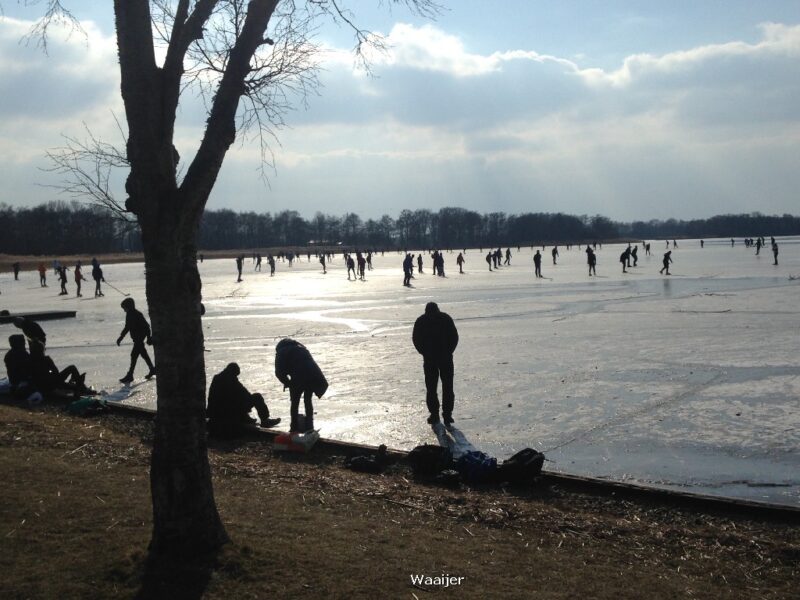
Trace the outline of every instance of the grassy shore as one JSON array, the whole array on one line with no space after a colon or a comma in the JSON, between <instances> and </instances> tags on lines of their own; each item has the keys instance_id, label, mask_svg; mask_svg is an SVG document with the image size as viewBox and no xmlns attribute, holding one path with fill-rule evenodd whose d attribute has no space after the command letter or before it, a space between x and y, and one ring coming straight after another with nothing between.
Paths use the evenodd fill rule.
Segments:
<instances>
[{"instance_id":1,"label":"grassy shore","mask_svg":"<svg viewBox=\"0 0 800 600\"><path fill-rule=\"evenodd\" d=\"M0 537L2 541L0 591L1 598L186 598L429 598L439 596L466 598L797 598L800 526L693 512L652 504L586 495L557 489L501 490L447 489L416 483L402 467L380 477L355 473L343 468L341 457L322 454L298 458L281 458L264 441L212 444L210 454L219 509L233 542L205 564L149 564L145 559L151 524L148 467L152 423L118 415L84 419L67 416L54 406L35 412L16 406L0 405ZM445 588L411 582L411 574L435 576L445 573L462 578L461 584Z\"/></svg>"}]
</instances>

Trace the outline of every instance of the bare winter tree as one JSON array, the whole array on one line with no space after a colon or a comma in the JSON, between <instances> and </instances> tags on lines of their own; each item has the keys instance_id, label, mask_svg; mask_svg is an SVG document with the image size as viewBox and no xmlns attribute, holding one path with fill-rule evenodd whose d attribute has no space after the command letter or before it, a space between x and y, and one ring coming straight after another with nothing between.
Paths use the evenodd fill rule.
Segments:
<instances>
[{"instance_id":1,"label":"bare winter tree","mask_svg":"<svg viewBox=\"0 0 800 600\"><path fill-rule=\"evenodd\" d=\"M207 454L205 427L205 371L200 313L201 283L196 263L198 228L207 201L231 144L242 134L258 136L267 161L269 140L293 101L315 85L314 66L315 47L310 38L326 17L353 29L356 57L368 45L380 45L380 39L354 25L353 15L334 0L114 0L118 50L127 134L124 155L90 138L86 143L73 140L72 146L100 157L94 169L100 172L105 164L123 159L127 164L126 199L115 206L133 215L140 226L145 257L147 302L152 323L157 370L157 416L151 468L153 515L151 552L186 555L214 550L229 539L216 509ZM199 89L207 102L208 115L203 136L195 155L182 171L174 142L176 114L183 93L190 88ZM46 43L48 26L59 19L73 20L59 1L46 0L47 16L37 25L36 35ZM102 180L91 183L91 166L73 191L83 189L102 203L109 187ZM424 16L433 16L439 8L432 0L390 0L389 5L402 5Z\"/></svg>"}]
</instances>

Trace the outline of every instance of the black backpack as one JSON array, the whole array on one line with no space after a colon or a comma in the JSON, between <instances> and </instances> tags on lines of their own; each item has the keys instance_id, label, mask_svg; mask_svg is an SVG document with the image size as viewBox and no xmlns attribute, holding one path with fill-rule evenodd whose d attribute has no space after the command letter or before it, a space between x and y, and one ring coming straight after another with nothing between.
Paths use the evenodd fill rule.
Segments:
<instances>
[{"instance_id":1,"label":"black backpack","mask_svg":"<svg viewBox=\"0 0 800 600\"><path fill-rule=\"evenodd\" d=\"M504 461L497 469L498 479L501 481L505 481L513 483L524 484L530 483L540 474L545 457L542 453L530 448L525 448Z\"/></svg>"},{"instance_id":2,"label":"black backpack","mask_svg":"<svg viewBox=\"0 0 800 600\"><path fill-rule=\"evenodd\" d=\"M425 444L416 447L408 453L407 459L415 475L428 476L434 476L444 470L451 469L453 462L453 457L451 451L447 448L441 446Z\"/></svg>"}]
</instances>

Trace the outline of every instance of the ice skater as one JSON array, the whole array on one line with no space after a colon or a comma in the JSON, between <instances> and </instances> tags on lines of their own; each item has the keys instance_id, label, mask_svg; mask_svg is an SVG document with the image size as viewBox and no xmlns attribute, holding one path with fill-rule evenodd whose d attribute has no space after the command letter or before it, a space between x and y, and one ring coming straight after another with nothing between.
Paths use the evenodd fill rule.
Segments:
<instances>
[{"instance_id":1,"label":"ice skater","mask_svg":"<svg viewBox=\"0 0 800 600\"><path fill-rule=\"evenodd\" d=\"M314 430L313 394L320 398L327 392L328 383L320 368L304 345L290 338L284 338L276 345L275 364L275 375L284 386L284 390L288 387L290 391L290 433ZM305 417L305 425L301 428L299 421L299 404L301 395L304 399Z\"/></svg>"},{"instance_id":2,"label":"ice skater","mask_svg":"<svg viewBox=\"0 0 800 600\"><path fill-rule=\"evenodd\" d=\"M778 257L779 251L777 241L776 243L773 238L772 245L772 250L774 258L774 265L777 266L778 264Z\"/></svg>"},{"instance_id":3,"label":"ice skater","mask_svg":"<svg viewBox=\"0 0 800 600\"><path fill-rule=\"evenodd\" d=\"M488 265L490 273L492 270L492 263L493 253L489 252L486 257L486 261Z\"/></svg>"},{"instance_id":4,"label":"ice skater","mask_svg":"<svg viewBox=\"0 0 800 600\"><path fill-rule=\"evenodd\" d=\"M587 256L587 260L589 271L589 276L596 275L596 255L591 247L587 245L586 252Z\"/></svg>"},{"instance_id":5,"label":"ice skater","mask_svg":"<svg viewBox=\"0 0 800 600\"><path fill-rule=\"evenodd\" d=\"M630 258L633 258L634 264L633 262L633 267L636 267L638 264L638 245L634 245L630 253L628 265L629 268L630 266Z\"/></svg>"},{"instance_id":6,"label":"ice skater","mask_svg":"<svg viewBox=\"0 0 800 600\"><path fill-rule=\"evenodd\" d=\"M82 297L81 290L82 285L82 281L86 280L82 273L81 261L77 261L77 262L74 268L74 279L76 286L76 297Z\"/></svg>"},{"instance_id":7,"label":"ice skater","mask_svg":"<svg viewBox=\"0 0 800 600\"><path fill-rule=\"evenodd\" d=\"M92 276L95 282L95 288L94 297L100 297L104 296L101 289L101 282L105 282L102 270L99 263L96 258L92 258Z\"/></svg>"},{"instance_id":8,"label":"ice skater","mask_svg":"<svg viewBox=\"0 0 800 600\"><path fill-rule=\"evenodd\" d=\"M238 272L237 283L242 282L242 271L243 265L244 255L238 255L235 259L237 271Z\"/></svg>"},{"instance_id":9,"label":"ice skater","mask_svg":"<svg viewBox=\"0 0 800 600\"><path fill-rule=\"evenodd\" d=\"M403 265L404 278L403 285L410 288L410 281L412 277L413 261L412 255L407 253L403 261ZM349 273L348 278L349 280Z\"/></svg>"},{"instance_id":10,"label":"ice skater","mask_svg":"<svg viewBox=\"0 0 800 600\"><path fill-rule=\"evenodd\" d=\"M535 276L542 279L541 264L542 257L538 248L533 257L533 260L535 268Z\"/></svg>"},{"instance_id":11,"label":"ice skater","mask_svg":"<svg viewBox=\"0 0 800 600\"><path fill-rule=\"evenodd\" d=\"M67 282L67 267L62 265L58 267L58 273L61 290L59 295L68 295L68 292L66 288Z\"/></svg>"},{"instance_id":12,"label":"ice skater","mask_svg":"<svg viewBox=\"0 0 800 600\"><path fill-rule=\"evenodd\" d=\"M145 379L150 379L156 374L156 370L145 347L145 343L152 346L151 331L150 326L142 313L135 308L135 301L131 298L126 298L121 302L121 306L126 313L125 326L116 342L118 346L129 332L133 343L130 365L129 369L125 376L118 381L124 384L132 383L134 370L139 356L143 358L150 371L145 375Z\"/></svg>"},{"instance_id":13,"label":"ice skater","mask_svg":"<svg viewBox=\"0 0 800 600\"><path fill-rule=\"evenodd\" d=\"M463 265L465 262L463 255L464 254L460 252L456 260L457 264L459 268L459 273L461 274L465 273L463 271Z\"/></svg>"},{"instance_id":14,"label":"ice skater","mask_svg":"<svg viewBox=\"0 0 800 600\"><path fill-rule=\"evenodd\" d=\"M629 262L630 251L630 247L629 247L620 255L619 260L622 265L622 273L627 273L626 267Z\"/></svg>"},{"instance_id":15,"label":"ice skater","mask_svg":"<svg viewBox=\"0 0 800 600\"><path fill-rule=\"evenodd\" d=\"M40 278L40 287L47 287L46 278L46 274L47 270L45 264L41 261L38 266L38 270Z\"/></svg>"},{"instance_id":16,"label":"ice skater","mask_svg":"<svg viewBox=\"0 0 800 600\"><path fill-rule=\"evenodd\" d=\"M14 281L18 281L19 277L20 267L20 263L18 262L14 262L12 266L14 275Z\"/></svg>"},{"instance_id":17,"label":"ice skater","mask_svg":"<svg viewBox=\"0 0 800 600\"><path fill-rule=\"evenodd\" d=\"M666 275L670 275L669 268L669 264L673 262L671 258L671 251L667 251L663 257L663 266L661 270L660 269L660 274L663 274L666 269Z\"/></svg>"},{"instance_id":18,"label":"ice skater","mask_svg":"<svg viewBox=\"0 0 800 600\"><path fill-rule=\"evenodd\" d=\"M413 329L412 340L415 348L423 357L423 366L426 389L426 404L430 414L426 422L432 425L439 423L439 412L438 383L441 376L442 382L442 419L447 426L454 422L452 415L454 406L454 397L453 382L454 374L453 355L459 340L457 329L452 319L447 313L441 312L437 304L430 301L426 306L424 314L417 319Z\"/></svg>"},{"instance_id":19,"label":"ice skater","mask_svg":"<svg viewBox=\"0 0 800 600\"><path fill-rule=\"evenodd\" d=\"M552 255L553 265L557 265L557 259L559 255L558 249L557 245L555 246L554 246L551 252Z\"/></svg>"}]
</instances>

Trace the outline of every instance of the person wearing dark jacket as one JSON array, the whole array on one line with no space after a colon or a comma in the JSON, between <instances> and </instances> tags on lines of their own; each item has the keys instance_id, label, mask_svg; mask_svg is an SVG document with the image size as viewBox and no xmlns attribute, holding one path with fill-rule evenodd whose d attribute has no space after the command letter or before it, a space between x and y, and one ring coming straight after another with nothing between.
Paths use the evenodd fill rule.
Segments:
<instances>
[{"instance_id":1,"label":"person wearing dark jacket","mask_svg":"<svg viewBox=\"0 0 800 600\"><path fill-rule=\"evenodd\" d=\"M214 376L209 388L207 413L209 434L216 437L234 437L242 432L244 426L254 424L255 420L250 417L251 410L255 408L259 417L261 426L267 428L272 427L280 423L281 419L270 419L269 410L262 395L257 393L251 394L239 380L240 369L238 363L230 363L218 374Z\"/></svg>"},{"instance_id":2,"label":"person wearing dark jacket","mask_svg":"<svg viewBox=\"0 0 800 600\"><path fill-rule=\"evenodd\" d=\"M44 352L46 345L46 334L39 324L32 320L22 317L15 317L12 322L17 328L21 329L24 335L28 340L29 346L32 350L34 345L40 345Z\"/></svg>"},{"instance_id":3,"label":"person wearing dark jacket","mask_svg":"<svg viewBox=\"0 0 800 600\"><path fill-rule=\"evenodd\" d=\"M7 375L12 392L16 395L18 393L22 394L26 390L30 388L32 384L32 375L31 358L26 349L25 344L25 336L21 334L12 334L8 339L10 348L4 357L4 362L6 367Z\"/></svg>"},{"instance_id":4,"label":"person wearing dark jacket","mask_svg":"<svg viewBox=\"0 0 800 600\"><path fill-rule=\"evenodd\" d=\"M67 389L72 391L76 397L89 390L85 385L85 373L81 374L74 365L70 365L62 370L58 369L50 356L44 354L44 348L38 345L31 346L30 360L32 380L34 388L43 394L48 394L57 389Z\"/></svg>"},{"instance_id":5,"label":"person wearing dark jacket","mask_svg":"<svg viewBox=\"0 0 800 600\"><path fill-rule=\"evenodd\" d=\"M290 432L300 432L299 415L299 405L300 397L304 396L305 414L305 431L313 430L313 393L321 398L327 390L328 383L324 375L310 353L304 345L290 338L284 338L276 345L275 368L275 375L285 388L289 387L291 404L290 411L291 417Z\"/></svg>"},{"instance_id":6,"label":"person wearing dark jacket","mask_svg":"<svg viewBox=\"0 0 800 600\"><path fill-rule=\"evenodd\" d=\"M119 346L124 337L129 333L133 342L133 348L131 352L131 360L129 369L126 375L120 379L121 383L127 384L132 382L134 370L139 356L142 357L149 368L149 372L144 378L149 379L155 375L156 370L145 347L145 341L148 345L152 344L150 326L142 313L135 308L135 301L131 298L126 298L121 302L121 306L126 313L125 326L117 340L117 345Z\"/></svg>"},{"instance_id":7,"label":"person wearing dark jacket","mask_svg":"<svg viewBox=\"0 0 800 600\"><path fill-rule=\"evenodd\" d=\"M429 412L428 423L432 425L439 422L439 402L437 390L440 376L442 381L442 415L445 425L453 424L452 414L454 405L453 379L454 375L453 355L459 340L458 333L452 318L448 314L441 311L436 303L430 302L426 305L425 313L416 320L413 330L412 339L415 348L423 357L423 365L426 388L426 401Z\"/></svg>"}]
</instances>

